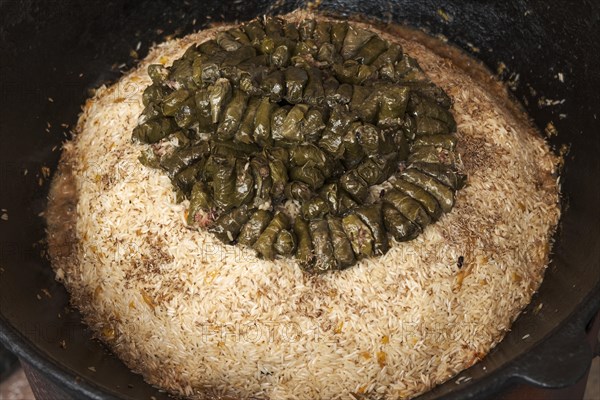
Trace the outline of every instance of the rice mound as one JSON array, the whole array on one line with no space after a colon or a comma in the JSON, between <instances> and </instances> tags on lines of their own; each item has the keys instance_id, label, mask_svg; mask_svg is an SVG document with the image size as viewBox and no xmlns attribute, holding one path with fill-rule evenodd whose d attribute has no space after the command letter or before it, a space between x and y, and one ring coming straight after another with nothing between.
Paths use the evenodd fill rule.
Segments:
<instances>
[{"instance_id":1,"label":"rice mound","mask_svg":"<svg viewBox=\"0 0 600 400\"><path fill-rule=\"evenodd\" d=\"M143 108L141 92L151 82L145 70L150 63L172 64L191 45L212 38L221 26L157 45L137 68L109 87L101 87L85 105L74 139L65 144L61 164L51 192L48 214L49 246L54 269L71 294L72 304L81 310L89 326L131 369L142 374L148 382L175 394L197 399L222 396L280 399L339 399L357 393L373 398L410 398L426 391L480 360L503 336L538 287L548 261L550 238L559 217L556 159L538 133L499 104L507 99L497 99L456 65L420 44L378 32L384 39L402 44L404 51L417 60L430 78L453 98L459 151L470 184L457 193L455 208L413 241L393 244L386 255L361 261L351 269L315 276L305 275L292 259L263 261L247 249L222 244L211 233L185 228L186 201L177 205L171 183L165 173L142 166L137 159L144 145L132 143L131 133ZM465 259L461 269L456 265L460 255ZM292 14L285 18L303 18L306 14Z\"/></svg>"}]
</instances>

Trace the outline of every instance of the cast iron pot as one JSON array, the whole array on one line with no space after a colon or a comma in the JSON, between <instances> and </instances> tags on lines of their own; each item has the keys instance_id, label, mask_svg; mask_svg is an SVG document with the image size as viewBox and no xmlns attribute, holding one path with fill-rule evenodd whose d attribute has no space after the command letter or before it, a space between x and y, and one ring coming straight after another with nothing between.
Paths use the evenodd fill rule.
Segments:
<instances>
[{"instance_id":1,"label":"cast iron pot","mask_svg":"<svg viewBox=\"0 0 600 400\"><path fill-rule=\"evenodd\" d=\"M136 64L133 49L142 58L154 42L162 42L168 34L179 36L207 26L212 22L246 20L262 14L286 12L307 5L293 0L274 3L264 0L148 1L118 0L0 1L0 213L9 217L0 221L0 340L60 391L45 395L57 398L167 398L128 369L89 334L77 311L69 309L67 292L57 282L43 253L44 221L39 215L45 207L49 181L45 167L55 170L61 146L91 89L116 80L122 71ZM494 71L503 63L501 78L516 80L515 93L541 131L552 121L559 134L548 139L555 150L567 149L562 177L563 215L555 240L554 253L542 287L525 313L517 320L508 336L480 363L461 374L466 382L458 385L454 379L421 396L425 399L483 398L514 381L524 381L547 387L559 387L573 384L587 372L593 351L584 339L585 329L600 306L600 201L598 179L600 175L600 72L600 7L596 1L565 2L553 0L526 1L424 0L324 0L318 9L344 17L359 15L379 21L406 24L446 37L452 43L471 53ZM538 99L565 100L554 106L539 107Z\"/></svg>"}]
</instances>

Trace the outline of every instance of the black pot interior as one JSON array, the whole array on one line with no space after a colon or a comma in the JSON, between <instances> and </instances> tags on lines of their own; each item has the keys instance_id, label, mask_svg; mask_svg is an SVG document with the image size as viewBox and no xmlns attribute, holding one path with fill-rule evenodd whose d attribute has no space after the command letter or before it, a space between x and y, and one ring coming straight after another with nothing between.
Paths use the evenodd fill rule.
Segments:
<instances>
[{"instance_id":1,"label":"black pot interior","mask_svg":"<svg viewBox=\"0 0 600 400\"><path fill-rule=\"evenodd\" d=\"M65 288L56 283L48 262L43 256L44 223L39 214L44 211L49 182L44 166L54 170L60 154L60 146L76 122L80 107L94 87L114 81L148 52L149 47L172 35L181 36L215 22L246 20L265 13L287 12L306 4L290 1L273 3L266 1L133 1L129 0L41 2L8 0L0 2L0 134L0 208L7 210L8 220L0 220L0 255L1 337L24 358L45 370L78 397L163 398L167 397L142 381L101 345L80 322L79 312L69 309ZM541 131L552 121L559 134L548 139L555 150L568 149L561 181L564 194L564 213L556 239L553 260L542 287L525 314L519 318L510 334L485 360L465 373L474 379L459 386L452 380L427 394L422 398L470 397L488 394L515 376L546 385L570 384L586 371L590 350L574 342L599 304L600 260L600 190L597 182L600 171L599 76L600 8L596 2L584 0L569 4L559 1L454 1L411 0L387 1L325 0L318 9L343 16L363 15L377 21L403 23L441 35L482 61L495 72L501 64L500 78L516 82L513 91ZM539 106L544 99L560 103L552 106Z\"/></svg>"}]
</instances>

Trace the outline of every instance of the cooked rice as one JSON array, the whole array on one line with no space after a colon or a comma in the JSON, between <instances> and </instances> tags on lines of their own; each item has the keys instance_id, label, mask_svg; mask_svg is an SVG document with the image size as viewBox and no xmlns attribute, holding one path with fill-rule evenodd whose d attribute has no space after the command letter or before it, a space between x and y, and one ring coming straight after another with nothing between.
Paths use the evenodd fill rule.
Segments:
<instances>
[{"instance_id":1,"label":"cooked rice","mask_svg":"<svg viewBox=\"0 0 600 400\"><path fill-rule=\"evenodd\" d=\"M417 59L433 81L453 97L460 153L470 184L458 193L455 208L413 241L394 244L386 255L361 261L349 270L312 277L303 273L293 260L264 261L256 258L252 251L222 244L211 234L188 229L185 224L186 203L176 204L171 182L163 172L141 166L137 159L145 145L131 143L131 133L142 110L141 93L149 83L146 66L158 62L168 65L193 44L215 36L216 27L156 46L139 66L111 87L101 87L85 106L75 139L65 144L61 169L50 197L49 240L56 275L70 291L73 304L82 311L88 324L130 368L144 375L146 380L175 394L199 398L217 395L279 399L347 399L350 392L363 393L372 398L408 398L428 390L481 359L500 340L540 284L548 258L550 237L559 217L557 180L554 176L556 161L542 139L533 129L498 104L509 100L496 98L455 65L421 45L379 33L389 41L400 41L406 52ZM65 208L76 203L76 211L65 214ZM457 268L457 257L464 256L463 268Z\"/></svg>"}]
</instances>

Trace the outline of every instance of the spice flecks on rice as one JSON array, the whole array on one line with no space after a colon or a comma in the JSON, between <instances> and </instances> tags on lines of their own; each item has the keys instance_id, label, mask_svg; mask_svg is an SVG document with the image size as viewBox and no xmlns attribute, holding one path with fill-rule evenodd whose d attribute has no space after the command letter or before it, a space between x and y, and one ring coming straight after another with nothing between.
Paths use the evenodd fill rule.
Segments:
<instances>
[{"instance_id":1,"label":"spice flecks on rice","mask_svg":"<svg viewBox=\"0 0 600 400\"><path fill-rule=\"evenodd\" d=\"M65 188L76 193L71 228L49 215L49 239L54 267L90 326L132 369L143 374L147 381L177 394L198 398L219 394L277 399L347 398L352 391L378 398L406 398L422 393L476 362L499 342L541 282L549 251L549 238L559 218L558 191L553 173L556 161L541 138L499 106L494 98L456 66L417 43L400 40L382 32L384 39L400 42L407 53L417 59L431 79L453 98L460 153L470 184L459 192L454 210L412 242L394 244L385 256L362 261L352 269L323 276L306 276L288 260L262 261L247 249L223 245L209 233L187 229L184 222L185 204L176 204L170 180L159 171L141 167L137 159L143 146L131 143L131 132L142 109L141 92L150 82L145 69L151 63L170 64L192 44L214 36L219 27L158 45L141 65L110 88L102 87L86 104L75 139L65 146L61 169L51 194L50 211L65 205L58 194Z\"/></svg>"}]
</instances>

